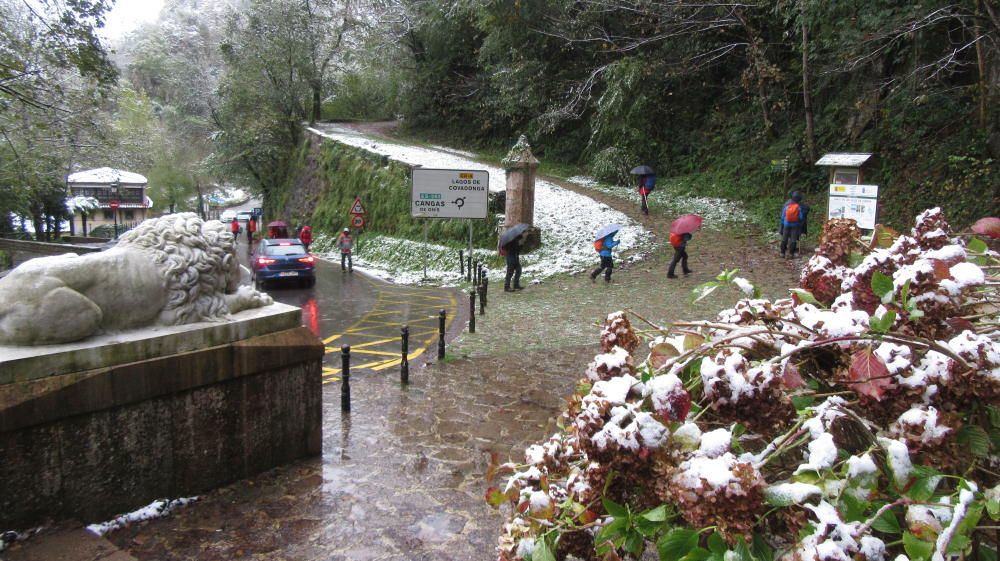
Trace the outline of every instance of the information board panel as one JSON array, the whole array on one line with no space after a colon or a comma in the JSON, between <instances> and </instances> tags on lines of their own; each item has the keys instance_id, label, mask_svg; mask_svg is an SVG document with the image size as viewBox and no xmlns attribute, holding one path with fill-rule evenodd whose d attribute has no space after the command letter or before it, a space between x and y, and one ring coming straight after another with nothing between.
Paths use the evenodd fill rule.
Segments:
<instances>
[{"instance_id":1,"label":"information board panel","mask_svg":"<svg viewBox=\"0 0 1000 561\"><path fill-rule=\"evenodd\" d=\"M830 184L828 212L828 219L839 218L855 219L860 229L874 229L876 224L878 185L865 185L837 184Z\"/></svg>"},{"instance_id":2,"label":"information board panel","mask_svg":"<svg viewBox=\"0 0 1000 561\"><path fill-rule=\"evenodd\" d=\"M458 170L414 168L412 172L411 213L412 217L483 219L487 218L488 206L489 172L482 170Z\"/></svg>"}]
</instances>

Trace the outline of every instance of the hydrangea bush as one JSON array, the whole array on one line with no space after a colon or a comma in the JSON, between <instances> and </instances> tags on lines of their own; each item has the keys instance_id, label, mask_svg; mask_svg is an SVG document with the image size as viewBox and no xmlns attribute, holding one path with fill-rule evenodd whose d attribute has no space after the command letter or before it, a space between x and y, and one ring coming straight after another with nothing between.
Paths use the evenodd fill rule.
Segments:
<instances>
[{"instance_id":1,"label":"hydrangea bush","mask_svg":"<svg viewBox=\"0 0 1000 561\"><path fill-rule=\"evenodd\" d=\"M486 499L508 516L498 541L499 561L602 560L653 558L675 561L938 561L963 558L996 561L1000 508L1000 340L997 255L979 238L952 234L939 209L920 214L910 236L880 228L867 244L852 220L830 221L791 298L773 301L750 297L721 312L715 321L680 322L639 332L624 311L609 316L601 336L602 353L596 356L560 419L558 434L526 449L524 461L491 466L489 479L504 475L507 483L488 489ZM1000 221L984 218L974 229L993 238L1000 235ZM749 295L756 291L731 271L719 276ZM639 363L635 353L645 340L649 357Z\"/></svg>"}]
</instances>

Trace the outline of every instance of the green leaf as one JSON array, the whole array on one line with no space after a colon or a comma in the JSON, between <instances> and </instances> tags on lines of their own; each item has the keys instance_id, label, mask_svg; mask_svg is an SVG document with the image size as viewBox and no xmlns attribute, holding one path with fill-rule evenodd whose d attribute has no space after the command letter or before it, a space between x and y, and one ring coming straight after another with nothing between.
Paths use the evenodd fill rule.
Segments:
<instances>
[{"instance_id":1,"label":"green leaf","mask_svg":"<svg viewBox=\"0 0 1000 561\"><path fill-rule=\"evenodd\" d=\"M694 298L693 302L698 302L702 300L718 289L722 285L720 282L710 281L696 287L691 291Z\"/></svg>"},{"instance_id":2,"label":"green leaf","mask_svg":"<svg viewBox=\"0 0 1000 561\"><path fill-rule=\"evenodd\" d=\"M849 492L845 492L841 496L839 509L844 515L845 522L858 522L863 521L867 518L865 513L869 506L868 502L859 499Z\"/></svg>"},{"instance_id":3,"label":"green leaf","mask_svg":"<svg viewBox=\"0 0 1000 561\"><path fill-rule=\"evenodd\" d=\"M884 314L880 317L872 316L869 321L870 330L877 333L885 333L889 331L895 322L896 314L894 310L886 310Z\"/></svg>"},{"instance_id":4,"label":"green leaf","mask_svg":"<svg viewBox=\"0 0 1000 561\"><path fill-rule=\"evenodd\" d=\"M911 561L921 561L929 559L934 549L934 543L921 540L909 532L905 532L902 539L905 552Z\"/></svg>"},{"instance_id":5,"label":"green leaf","mask_svg":"<svg viewBox=\"0 0 1000 561\"><path fill-rule=\"evenodd\" d=\"M654 538L665 524L662 522L651 521L643 518L637 518L635 521L635 528L644 536L648 538Z\"/></svg>"},{"instance_id":6,"label":"green leaf","mask_svg":"<svg viewBox=\"0 0 1000 561\"><path fill-rule=\"evenodd\" d=\"M977 548L978 552L978 555L975 559L975 561L998 561L997 550L992 548L985 544L980 544L980 548Z\"/></svg>"},{"instance_id":7,"label":"green leaf","mask_svg":"<svg viewBox=\"0 0 1000 561\"><path fill-rule=\"evenodd\" d=\"M708 548L713 554L724 555L728 548L726 542L717 531L709 536L707 542Z\"/></svg>"},{"instance_id":8,"label":"green leaf","mask_svg":"<svg viewBox=\"0 0 1000 561\"><path fill-rule=\"evenodd\" d=\"M774 551L763 537L759 534L753 534L752 546L751 544L753 556L756 561L773 561L774 557Z\"/></svg>"},{"instance_id":9,"label":"green leaf","mask_svg":"<svg viewBox=\"0 0 1000 561\"><path fill-rule=\"evenodd\" d=\"M986 503L986 510L992 520L1000 520L1000 501L996 498L990 498Z\"/></svg>"},{"instance_id":10,"label":"green leaf","mask_svg":"<svg viewBox=\"0 0 1000 561\"><path fill-rule=\"evenodd\" d=\"M891 302L894 288L892 278L880 271L876 270L873 274L871 281L871 285L872 291L882 299L882 303L887 303Z\"/></svg>"},{"instance_id":11,"label":"green leaf","mask_svg":"<svg viewBox=\"0 0 1000 561\"><path fill-rule=\"evenodd\" d=\"M627 519L629 516L628 510L624 507L607 498L602 498L602 503L606 512L617 520L618 519Z\"/></svg>"},{"instance_id":12,"label":"green leaf","mask_svg":"<svg viewBox=\"0 0 1000 561\"><path fill-rule=\"evenodd\" d=\"M874 521L872 528L883 533L895 535L901 533L901 528L895 513L890 509L885 512Z\"/></svg>"},{"instance_id":13,"label":"green leaf","mask_svg":"<svg viewBox=\"0 0 1000 561\"><path fill-rule=\"evenodd\" d=\"M737 539L734 550L737 556L737 561L754 561L752 554L743 537L739 536Z\"/></svg>"},{"instance_id":14,"label":"green leaf","mask_svg":"<svg viewBox=\"0 0 1000 561\"><path fill-rule=\"evenodd\" d=\"M933 476L929 477L923 477L916 480L907 491L905 496L917 502L926 502L933 497L935 491L941 480L941 476Z\"/></svg>"},{"instance_id":15,"label":"green leaf","mask_svg":"<svg viewBox=\"0 0 1000 561\"><path fill-rule=\"evenodd\" d=\"M555 555L552 553L544 539L541 539L536 543L536 547L532 553L531 557L531 561L555 561Z\"/></svg>"},{"instance_id":16,"label":"green leaf","mask_svg":"<svg viewBox=\"0 0 1000 561\"><path fill-rule=\"evenodd\" d=\"M861 264L865 257L866 256L862 254L857 252L852 252L847 256L848 267L852 268L856 267Z\"/></svg>"},{"instance_id":17,"label":"green leaf","mask_svg":"<svg viewBox=\"0 0 1000 561\"><path fill-rule=\"evenodd\" d=\"M982 458L989 456L990 444L990 440L989 436L983 428L978 425L970 424L965 424L958 432L956 436L957 441L968 449L972 455Z\"/></svg>"},{"instance_id":18,"label":"green leaf","mask_svg":"<svg viewBox=\"0 0 1000 561\"><path fill-rule=\"evenodd\" d=\"M988 251L988 247L987 244L978 238L972 236L969 240L966 245L966 249L973 252L978 253L984 253Z\"/></svg>"},{"instance_id":19,"label":"green leaf","mask_svg":"<svg viewBox=\"0 0 1000 561\"><path fill-rule=\"evenodd\" d=\"M698 533L693 530L686 528L675 528L661 537L656 544L658 554L661 561L676 561L688 555L698 545ZM709 552L705 550L706 558Z\"/></svg>"},{"instance_id":20,"label":"green leaf","mask_svg":"<svg viewBox=\"0 0 1000 561\"><path fill-rule=\"evenodd\" d=\"M639 532L631 529L626 532L626 537L623 545L623 549L628 552L631 553L637 557L641 554L644 548L644 536Z\"/></svg>"},{"instance_id":21,"label":"green leaf","mask_svg":"<svg viewBox=\"0 0 1000 561\"><path fill-rule=\"evenodd\" d=\"M651 521L658 522L662 522L666 520L668 514L667 505L663 504L640 515L641 518Z\"/></svg>"},{"instance_id":22,"label":"green leaf","mask_svg":"<svg viewBox=\"0 0 1000 561\"><path fill-rule=\"evenodd\" d=\"M806 290L802 289L794 288L789 291L796 296L804 303L812 304L813 305L822 308L824 307L813 295L812 293Z\"/></svg>"},{"instance_id":23,"label":"green leaf","mask_svg":"<svg viewBox=\"0 0 1000 561\"><path fill-rule=\"evenodd\" d=\"M707 561L712 555L710 551L704 548L699 547L695 547L679 561ZM660 557L661 561L664 561L664 557ZM672 560L673 558L667 558Z\"/></svg>"}]
</instances>

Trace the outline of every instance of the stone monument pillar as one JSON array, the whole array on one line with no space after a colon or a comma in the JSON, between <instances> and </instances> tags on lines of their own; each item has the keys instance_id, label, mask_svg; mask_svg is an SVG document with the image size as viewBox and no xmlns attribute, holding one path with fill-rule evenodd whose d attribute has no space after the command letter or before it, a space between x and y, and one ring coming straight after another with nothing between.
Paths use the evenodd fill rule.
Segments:
<instances>
[{"instance_id":1,"label":"stone monument pillar","mask_svg":"<svg viewBox=\"0 0 1000 561\"><path fill-rule=\"evenodd\" d=\"M511 149L501 163L506 171L506 198L504 230L520 223L532 225L525 237L521 250L526 252L539 247L541 243L540 230L533 225L535 186L536 173L539 163L532 153L530 146L525 135L521 135L518 141Z\"/></svg>"}]
</instances>

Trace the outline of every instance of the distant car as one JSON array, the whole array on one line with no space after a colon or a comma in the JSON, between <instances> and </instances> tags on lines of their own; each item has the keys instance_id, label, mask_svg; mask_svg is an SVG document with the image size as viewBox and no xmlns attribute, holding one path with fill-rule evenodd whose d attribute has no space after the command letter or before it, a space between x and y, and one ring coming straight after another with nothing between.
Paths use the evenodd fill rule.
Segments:
<instances>
[{"instance_id":1,"label":"distant car","mask_svg":"<svg viewBox=\"0 0 1000 561\"><path fill-rule=\"evenodd\" d=\"M294 280L311 288L315 283L315 258L307 252L299 239L264 239L260 241L257 252L254 256L252 263L252 278L256 287L260 288L269 281L275 281Z\"/></svg>"},{"instance_id":2,"label":"distant car","mask_svg":"<svg viewBox=\"0 0 1000 561\"><path fill-rule=\"evenodd\" d=\"M245 211L241 211L236 214L236 218L241 222L248 222L253 216L251 212Z\"/></svg>"},{"instance_id":3,"label":"distant car","mask_svg":"<svg viewBox=\"0 0 1000 561\"><path fill-rule=\"evenodd\" d=\"M237 215L236 211L232 210L224 210L220 215L219 220L224 223L228 223L232 221Z\"/></svg>"}]
</instances>

